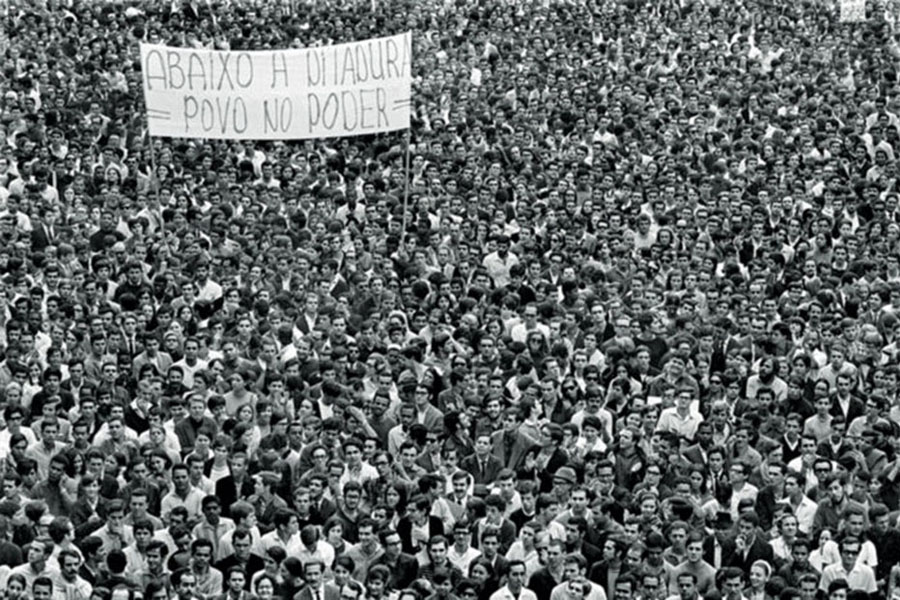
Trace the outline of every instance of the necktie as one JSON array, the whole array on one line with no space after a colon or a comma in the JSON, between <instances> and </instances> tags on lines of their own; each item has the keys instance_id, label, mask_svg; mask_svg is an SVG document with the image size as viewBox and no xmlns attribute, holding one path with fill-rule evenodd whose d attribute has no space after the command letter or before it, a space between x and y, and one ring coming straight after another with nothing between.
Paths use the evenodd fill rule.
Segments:
<instances>
[{"instance_id":1,"label":"necktie","mask_svg":"<svg viewBox=\"0 0 900 600\"><path fill-rule=\"evenodd\" d=\"M318 589L314 588L312 591L313 595L313 600L320 600L319 592Z\"/></svg>"}]
</instances>

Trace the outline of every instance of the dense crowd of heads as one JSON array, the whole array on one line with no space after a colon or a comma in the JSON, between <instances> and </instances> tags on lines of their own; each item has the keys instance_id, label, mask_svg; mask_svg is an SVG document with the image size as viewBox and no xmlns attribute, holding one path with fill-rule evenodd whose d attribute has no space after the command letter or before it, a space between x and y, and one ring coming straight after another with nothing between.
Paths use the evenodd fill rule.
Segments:
<instances>
[{"instance_id":1,"label":"dense crowd of heads","mask_svg":"<svg viewBox=\"0 0 900 600\"><path fill-rule=\"evenodd\" d=\"M845 23L831 1L599 0L148 1L19 0L0 5L0 596L4 600L696 600L872 600L900 597L900 188L900 38L897 0L868 1L865 21ZM142 88L140 43L225 50L306 48L412 32L412 114L409 131L354 138L276 141L173 139L150 136Z\"/></svg>"}]
</instances>

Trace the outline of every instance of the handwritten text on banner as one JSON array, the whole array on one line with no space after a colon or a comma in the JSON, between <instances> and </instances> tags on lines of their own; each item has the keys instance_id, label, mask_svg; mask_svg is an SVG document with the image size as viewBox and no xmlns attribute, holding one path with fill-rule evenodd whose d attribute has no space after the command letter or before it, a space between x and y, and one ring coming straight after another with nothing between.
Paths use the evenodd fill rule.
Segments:
<instances>
[{"instance_id":1,"label":"handwritten text on banner","mask_svg":"<svg viewBox=\"0 0 900 600\"><path fill-rule=\"evenodd\" d=\"M151 136L167 137L231 139L302 139L361 135L408 128L411 105L411 36L406 34L317 48L270 51L220 51L187 49L141 44L142 75Z\"/></svg>"}]
</instances>

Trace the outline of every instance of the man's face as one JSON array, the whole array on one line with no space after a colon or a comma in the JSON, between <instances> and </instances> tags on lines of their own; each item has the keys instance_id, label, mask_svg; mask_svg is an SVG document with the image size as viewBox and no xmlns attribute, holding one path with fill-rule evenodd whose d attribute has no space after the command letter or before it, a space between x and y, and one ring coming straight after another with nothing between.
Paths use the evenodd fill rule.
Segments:
<instances>
[{"instance_id":1,"label":"man's face","mask_svg":"<svg viewBox=\"0 0 900 600\"><path fill-rule=\"evenodd\" d=\"M192 554L193 561L195 565L201 568L206 568L209 564L212 557L211 549L204 546L196 549Z\"/></svg>"},{"instance_id":2,"label":"man's face","mask_svg":"<svg viewBox=\"0 0 900 600\"><path fill-rule=\"evenodd\" d=\"M179 595L183 598L190 598L194 595L194 591L197 583L196 577L191 574L183 574L179 587Z\"/></svg>"},{"instance_id":3,"label":"man's face","mask_svg":"<svg viewBox=\"0 0 900 600\"><path fill-rule=\"evenodd\" d=\"M160 568L162 565L162 560L161 551L158 549L147 550L146 557L149 572L159 572Z\"/></svg>"},{"instance_id":4,"label":"man's face","mask_svg":"<svg viewBox=\"0 0 900 600\"><path fill-rule=\"evenodd\" d=\"M743 582L739 576L734 578L728 579L724 582L724 587L728 600L736 600L742 597Z\"/></svg>"},{"instance_id":5,"label":"man's face","mask_svg":"<svg viewBox=\"0 0 900 600\"><path fill-rule=\"evenodd\" d=\"M34 600L50 600L52 595L50 586L42 585L33 586L32 596Z\"/></svg>"},{"instance_id":6,"label":"man's face","mask_svg":"<svg viewBox=\"0 0 900 600\"><path fill-rule=\"evenodd\" d=\"M703 549L701 542L692 542L687 545L686 549L687 553L687 558L689 562L696 563L702 559Z\"/></svg>"},{"instance_id":7,"label":"man's face","mask_svg":"<svg viewBox=\"0 0 900 600\"><path fill-rule=\"evenodd\" d=\"M317 564L308 566L304 571L304 578L307 584L312 588L317 588L321 585L322 575L321 567Z\"/></svg>"},{"instance_id":8,"label":"man's face","mask_svg":"<svg viewBox=\"0 0 900 600\"><path fill-rule=\"evenodd\" d=\"M67 556L63 562L62 568L63 574L68 581L73 581L77 575L80 564L78 557Z\"/></svg>"},{"instance_id":9,"label":"man's face","mask_svg":"<svg viewBox=\"0 0 900 600\"><path fill-rule=\"evenodd\" d=\"M678 580L678 587L681 598L687 599L689 598L693 598L695 594L696 588L693 580L687 577L680 577Z\"/></svg>"},{"instance_id":10,"label":"man's face","mask_svg":"<svg viewBox=\"0 0 900 600\"><path fill-rule=\"evenodd\" d=\"M229 590L236 594L240 593L243 590L245 582L245 575L240 572L231 572L228 578L228 582Z\"/></svg>"},{"instance_id":11,"label":"man's face","mask_svg":"<svg viewBox=\"0 0 900 600\"><path fill-rule=\"evenodd\" d=\"M174 485L176 489L183 490L187 488L189 484L189 475L187 471L183 469L179 469L173 473L172 477Z\"/></svg>"},{"instance_id":12,"label":"man's face","mask_svg":"<svg viewBox=\"0 0 900 600\"><path fill-rule=\"evenodd\" d=\"M839 480L835 480L830 483L828 487L829 496L830 496L833 502L837 502L839 503L843 501L845 492L844 487Z\"/></svg>"}]
</instances>

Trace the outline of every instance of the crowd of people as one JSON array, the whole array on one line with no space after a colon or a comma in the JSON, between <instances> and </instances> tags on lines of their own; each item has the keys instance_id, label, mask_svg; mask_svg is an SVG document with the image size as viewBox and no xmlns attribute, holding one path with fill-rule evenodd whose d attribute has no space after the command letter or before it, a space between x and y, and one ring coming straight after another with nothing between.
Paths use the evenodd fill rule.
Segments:
<instances>
[{"instance_id":1,"label":"crowd of people","mask_svg":"<svg viewBox=\"0 0 900 600\"><path fill-rule=\"evenodd\" d=\"M868 0L865 21L844 23L835 1L734 0L259 0L16 0L0 11L0 599L23 600L892 600L900 598L900 206L900 37L895 0ZM358 138L267 142L150 137L141 86L140 42L225 50L303 48L407 32L413 39L413 113L409 131Z\"/></svg>"}]
</instances>

